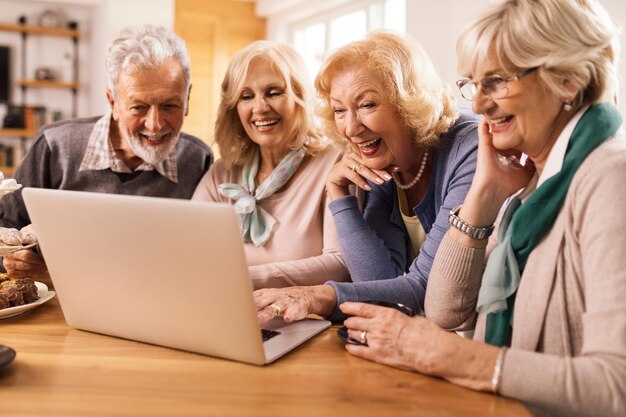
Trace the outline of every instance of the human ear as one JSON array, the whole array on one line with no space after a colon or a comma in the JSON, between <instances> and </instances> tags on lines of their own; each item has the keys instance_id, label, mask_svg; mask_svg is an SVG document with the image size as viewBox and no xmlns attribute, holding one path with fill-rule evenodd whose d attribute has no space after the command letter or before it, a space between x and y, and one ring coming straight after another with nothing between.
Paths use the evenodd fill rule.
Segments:
<instances>
[{"instance_id":1,"label":"human ear","mask_svg":"<svg viewBox=\"0 0 626 417\"><path fill-rule=\"evenodd\" d=\"M114 120L116 120L117 122L118 117L116 113L116 105L115 107L116 101L113 92L112 92L108 89L106 89L106 96L107 100L109 103Z\"/></svg>"},{"instance_id":2,"label":"human ear","mask_svg":"<svg viewBox=\"0 0 626 417\"><path fill-rule=\"evenodd\" d=\"M187 116L189 111L189 106L192 84L190 84L187 94L185 105L185 111L184 116Z\"/></svg>"},{"instance_id":3,"label":"human ear","mask_svg":"<svg viewBox=\"0 0 626 417\"><path fill-rule=\"evenodd\" d=\"M566 100L564 101L571 102L575 100L581 90L581 88L573 83L567 79L566 78L563 82L563 87L564 85L566 92L567 90L567 96L563 98Z\"/></svg>"}]
</instances>

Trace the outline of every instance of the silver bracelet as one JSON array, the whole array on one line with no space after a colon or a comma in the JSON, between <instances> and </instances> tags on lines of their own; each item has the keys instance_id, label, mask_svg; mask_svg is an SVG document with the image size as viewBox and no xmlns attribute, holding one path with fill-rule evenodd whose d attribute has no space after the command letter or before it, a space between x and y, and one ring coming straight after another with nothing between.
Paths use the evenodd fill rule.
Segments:
<instances>
[{"instance_id":1,"label":"silver bracelet","mask_svg":"<svg viewBox=\"0 0 626 417\"><path fill-rule=\"evenodd\" d=\"M498 393L500 387L502 376L502 366L505 352L507 348L506 347L502 347L499 352L496 361L492 377L491 384L494 393Z\"/></svg>"},{"instance_id":2,"label":"silver bracelet","mask_svg":"<svg viewBox=\"0 0 626 417\"><path fill-rule=\"evenodd\" d=\"M462 219L458 217L458 214L462 206L463 205L458 205L451 210L449 214L448 220L449 224L471 238L476 240L480 240L487 239L492 233L494 229L494 225L487 227L476 227L471 225Z\"/></svg>"}]
</instances>

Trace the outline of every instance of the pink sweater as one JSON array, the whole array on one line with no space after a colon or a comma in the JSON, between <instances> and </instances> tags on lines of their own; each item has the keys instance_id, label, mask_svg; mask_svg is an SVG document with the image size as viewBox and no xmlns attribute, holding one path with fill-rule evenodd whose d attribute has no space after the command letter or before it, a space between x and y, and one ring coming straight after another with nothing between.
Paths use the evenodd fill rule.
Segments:
<instances>
[{"instance_id":1,"label":"pink sweater","mask_svg":"<svg viewBox=\"0 0 626 417\"><path fill-rule=\"evenodd\" d=\"M331 168L340 158L340 153L329 147L313 157L307 156L297 172L286 186L258 204L277 220L277 224L270 239L264 246L256 247L252 242L244 245L250 273L254 288L278 287L321 284L329 280L340 281L349 281L349 276L340 248L333 219L328 210L326 202L325 183L326 175ZM229 199L218 193L217 186L223 183L242 184L242 167L237 167L227 170L222 159L214 163L197 186L192 199L231 203Z\"/></svg>"}]
</instances>

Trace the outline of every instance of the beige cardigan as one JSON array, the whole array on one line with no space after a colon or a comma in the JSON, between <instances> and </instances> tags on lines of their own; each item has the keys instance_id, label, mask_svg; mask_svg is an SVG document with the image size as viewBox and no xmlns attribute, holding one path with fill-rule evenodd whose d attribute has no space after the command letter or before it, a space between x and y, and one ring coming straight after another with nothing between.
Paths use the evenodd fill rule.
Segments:
<instances>
[{"instance_id":1,"label":"beige cardigan","mask_svg":"<svg viewBox=\"0 0 626 417\"><path fill-rule=\"evenodd\" d=\"M534 414L556 416L626 416L626 135L621 132L592 152L575 174L563 206L552 228L530 254L519 287L514 311L512 343L504 358L500 391L502 395L522 400ZM445 329L466 330L476 327L475 340L484 341L484 316L476 317L475 308L487 253L493 245L489 244L487 250L470 249L462 246L446 234L437 253L428 283L425 304L426 316Z\"/></svg>"}]
</instances>

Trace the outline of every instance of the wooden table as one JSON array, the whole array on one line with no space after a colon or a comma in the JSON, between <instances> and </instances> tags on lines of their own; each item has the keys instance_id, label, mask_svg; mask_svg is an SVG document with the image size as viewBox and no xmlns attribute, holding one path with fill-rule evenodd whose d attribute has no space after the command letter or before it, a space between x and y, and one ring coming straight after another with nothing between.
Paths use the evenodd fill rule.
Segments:
<instances>
[{"instance_id":1,"label":"wooden table","mask_svg":"<svg viewBox=\"0 0 626 417\"><path fill-rule=\"evenodd\" d=\"M258 367L81 331L70 327L65 323L57 298L20 316L0 321L0 344L9 345L17 351L16 361L0 370L0 416L7 416L263 416L273 417L286 416L493 416L526 417L530 415L520 403L493 395L471 391L437 379L395 369L353 357L345 351L334 326L273 364L265 367Z\"/></svg>"}]
</instances>

